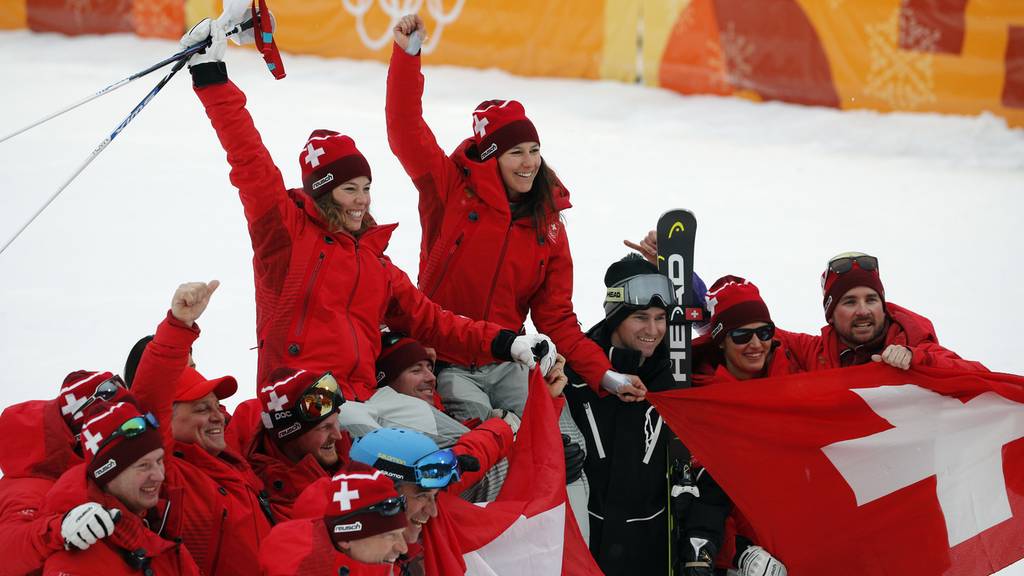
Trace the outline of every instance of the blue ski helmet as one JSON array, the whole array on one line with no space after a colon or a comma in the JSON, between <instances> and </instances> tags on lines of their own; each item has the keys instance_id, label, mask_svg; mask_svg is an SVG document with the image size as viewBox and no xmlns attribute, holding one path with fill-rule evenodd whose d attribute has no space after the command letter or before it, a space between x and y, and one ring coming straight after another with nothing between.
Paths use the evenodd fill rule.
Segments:
<instances>
[{"instance_id":1,"label":"blue ski helmet","mask_svg":"<svg viewBox=\"0 0 1024 576\"><path fill-rule=\"evenodd\" d=\"M383 428L372 431L355 442L349 453L351 459L374 467L395 480L414 483L426 489L445 488L450 482L459 480L461 473L456 455L449 449L440 449L432 439L422 433L406 429L396 428Z\"/></svg>"}]
</instances>

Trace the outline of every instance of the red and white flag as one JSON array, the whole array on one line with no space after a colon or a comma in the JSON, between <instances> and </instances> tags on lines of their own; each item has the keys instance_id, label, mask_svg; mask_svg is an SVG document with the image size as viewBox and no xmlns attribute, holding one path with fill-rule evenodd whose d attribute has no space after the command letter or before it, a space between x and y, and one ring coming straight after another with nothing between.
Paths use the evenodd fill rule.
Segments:
<instances>
[{"instance_id":1,"label":"red and white flag","mask_svg":"<svg viewBox=\"0 0 1024 576\"><path fill-rule=\"evenodd\" d=\"M451 494L441 493L438 498L438 516L425 525L425 565L427 574L490 576L514 576L601 575L600 571L589 552L567 502L564 451L558 424L558 412L561 402L553 403L538 369L531 372L530 389L520 428L509 456L509 472L496 501L482 505L471 504Z\"/></svg>"},{"instance_id":2,"label":"red and white flag","mask_svg":"<svg viewBox=\"0 0 1024 576\"><path fill-rule=\"evenodd\" d=\"M861 576L988 575L1024 557L1024 398L1024 378L1002 374L933 369L897 370L878 363L868 366L722 384L648 395L660 414L750 520L762 545L787 566L790 576Z\"/></svg>"}]
</instances>

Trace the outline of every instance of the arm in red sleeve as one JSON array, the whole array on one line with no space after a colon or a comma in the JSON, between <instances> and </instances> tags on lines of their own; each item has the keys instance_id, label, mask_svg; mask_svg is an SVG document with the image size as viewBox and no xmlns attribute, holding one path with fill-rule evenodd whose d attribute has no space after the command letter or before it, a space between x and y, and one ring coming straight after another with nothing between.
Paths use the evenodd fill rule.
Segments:
<instances>
[{"instance_id":1,"label":"arm in red sleeve","mask_svg":"<svg viewBox=\"0 0 1024 576\"><path fill-rule=\"evenodd\" d=\"M500 330L499 326L490 322L474 321L446 310L430 300L412 284L407 275L387 260L393 296L385 318L386 324L396 330L407 334L427 345L441 349L455 362L468 365L480 359L486 362L494 362L491 345Z\"/></svg>"},{"instance_id":2,"label":"arm in red sleeve","mask_svg":"<svg viewBox=\"0 0 1024 576\"><path fill-rule=\"evenodd\" d=\"M4 492L0 500L0 550L5 551L5 561L0 564L0 576L20 576L40 570L49 556L63 549L63 539L60 532L62 520L62 514L45 514L39 511L48 486L51 482L38 479L4 479L0 484L0 491Z\"/></svg>"},{"instance_id":3,"label":"arm in red sleeve","mask_svg":"<svg viewBox=\"0 0 1024 576\"><path fill-rule=\"evenodd\" d=\"M926 366L941 368L953 368L971 371L977 371L990 372L987 368L979 362L964 359L952 351L936 343L926 342L910 347L912 354L911 367Z\"/></svg>"},{"instance_id":4,"label":"arm in red sleeve","mask_svg":"<svg viewBox=\"0 0 1024 576\"><path fill-rule=\"evenodd\" d=\"M499 461L507 456L512 446L513 438L511 427L500 418L491 418L474 429L464 434L451 449L458 455L469 455L475 457L480 463L480 470L475 472L467 472L463 474L458 482L451 485L448 489L452 494L458 494L472 486L483 478L487 471Z\"/></svg>"},{"instance_id":5,"label":"arm in red sleeve","mask_svg":"<svg viewBox=\"0 0 1024 576\"><path fill-rule=\"evenodd\" d=\"M559 352L565 357L568 364L595 391L601 391L600 383L603 376L612 367L603 350L582 332L571 301L573 290L573 265L567 237L563 226L558 222L560 233L557 239L557 248L549 258L545 277L540 287L530 298L530 314L537 329L551 338Z\"/></svg>"},{"instance_id":6,"label":"arm in red sleeve","mask_svg":"<svg viewBox=\"0 0 1024 576\"><path fill-rule=\"evenodd\" d=\"M190 328L169 313L157 328L154 338L147 346L140 360L132 387L132 391L144 409L151 411L158 418L166 452L171 452L174 441L171 425L172 409L177 383L188 362L188 358L192 344L198 338L200 331L196 323Z\"/></svg>"}]
</instances>

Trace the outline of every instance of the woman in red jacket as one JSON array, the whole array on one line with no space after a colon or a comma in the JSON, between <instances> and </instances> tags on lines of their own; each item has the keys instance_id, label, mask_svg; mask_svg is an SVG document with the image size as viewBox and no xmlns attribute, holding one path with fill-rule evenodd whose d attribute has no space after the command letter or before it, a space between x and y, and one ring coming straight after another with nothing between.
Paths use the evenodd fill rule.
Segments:
<instances>
[{"instance_id":1,"label":"woman in red jacket","mask_svg":"<svg viewBox=\"0 0 1024 576\"><path fill-rule=\"evenodd\" d=\"M418 284L428 296L449 309L472 318L493 321L507 329L520 332L528 313L538 330L550 336L571 367L596 391L603 385L609 392L632 399L645 393L640 381L615 373L599 347L581 332L572 304L572 260L561 212L570 207L569 194L540 154L540 138L520 103L513 100L491 100L481 103L473 113L473 134L449 156L440 148L422 116L422 80L418 42L426 33L424 22L416 14L403 17L394 30L395 41L387 83L386 117L390 145L418 190L422 233ZM526 389L526 375L478 356L467 362L454 358L449 349L438 349L438 358L456 365L438 376L438 388L456 418L485 418L492 407L522 410Z\"/></svg>"},{"instance_id":2,"label":"woman in red jacket","mask_svg":"<svg viewBox=\"0 0 1024 576\"><path fill-rule=\"evenodd\" d=\"M369 213L371 169L351 138L329 130L313 130L299 157L303 180L303 189L289 190L255 128L241 91L228 80L224 62L224 30L206 19L181 39L186 46L212 38L212 46L189 63L196 93L203 104L231 165L230 180L239 190L252 241L259 354L257 386L263 385L273 369L282 366L334 373L347 399L366 400L375 390L374 362L380 350L379 325L386 323L442 349L466 364L475 358L517 360L530 364L534 361L529 349L537 338L513 346L514 335L501 334L497 325L470 321L442 309L420 293L383 252L396 225L377 225Z\"/></svg>"}]
</instances>

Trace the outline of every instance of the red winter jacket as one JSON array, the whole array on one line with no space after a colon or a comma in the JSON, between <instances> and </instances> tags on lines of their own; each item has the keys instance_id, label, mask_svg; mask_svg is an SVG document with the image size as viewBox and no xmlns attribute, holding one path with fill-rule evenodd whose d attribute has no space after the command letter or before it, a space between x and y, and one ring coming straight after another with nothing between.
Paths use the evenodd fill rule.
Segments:
<instances>
[{"instance_id":1,"label":"red winter jacket","mask_svg":"<svg viewBox=\"0 0 1024 576\"><path fill-rule=\"evenodd\" d=\"M396 572L391 564L367 564L356 561L335 549L329 537L323 518L308 518L289 521L276 525L259 553L260 575L265 576L338 576L340 568L348 568L348 576L389 576Z\"/></svg>"},{"instance_id":2,"label":"red winter jacket","mask_svg":"<svg viewBox=\"0 0 1024 576\"><path fill-rule=\"evenodd\" d=\"M84 463L69 470L47 495L46 510L66 510L88 501L97 502L108 508L118 508L123 512L113 534L100 540L84 551L61 551L51 556L46 562L43 572L44 576L93 576L99 574L115 576L137 576L143 572L126 561L127 553L144 550L144 557L155 576L190 576L202 574L188 550L175 540L181 528L182 512L174 503L180 498L179 491L164 485L160 502L146 513L147 525L142 518L129 512L118 499L102 491L94 484L86 480ZM171 500L163 499L164 495L172 495Z\"/></svg>"},{"instance_id":3,"label":"red winter jacket","mask_svg":"<svg viewBox=\"0 0 1024 576\"><path fill-rule=\"evenodd\" d=\"M232 82L196 88L231 164L230 182L239 189L254 251L253 263L256 288L257 334L260 347L257 386L265 381L273 369L281 365L316 371L331 370L341 384L346 399L368 400L376 386L374 363L380 351L380 325L385 324L450 354L454 360L468 364L478 357L493 361L489 348L500 327L474 322L447 312L424 296L383 253L396 225L372 226L356 238L346 232L328 233L315 205L302 190L287 190L245 107L245 96Z\"/></svg>"},{"instance_id":4,"label":"red winter jacket","mask_svg":"<svg viewBox=\"0 0 1024 576\"><path fill-rule=\"evenodd\" d=\"M280 521L293 519L293 507L297 498L312 482L330 475L310 453L297 463L293 463L264 431L260 416L259 400L251 399L240 404L236 409L235 416L229 426L229 440L246 459L263 483L276 519ZM343 431L342 438L334 444L340 465L344 466L349 460L350 437Z\"/></svg>"},{"instance_id":5,"label":"red winter jacket","mask_svg":"<svg viewBox=\"0 0 1024 576\"><path fill-rule=\"evenodd\" d=\"M46 494L61 475L70 468L83 462L81 456L75 452L76 441L61 414L58 400L30 401L10 406L0 414L0 437L5 438L0 444L0 470L4 474L0 481L0 551L4 552L4 561L0 563L0 576L18 576L38 572L50 555L63 549L63 541L60 531L62 514L40 514Z\"/></svg>"},{"instance_id":6,"label":"red winter jacket","mask_svg":"<svg viewBox=\"0 0 1024 576\"><path fill-rule=\"evenodd\" d=\"M386 119L390 145L418 190L422 232L418 285L429 297L446 308L471 318L491 321L518 333L529 313L538 330L548 335L575 371L597 390L603 374L612 368L599 347L582 333L571 301L573 290L573 265L565 229L556 212L550 215L550 227L539 240L531 219L525 217L512 222L509 201L494 158L481 162L474 159L472 138L462 143L449 158L439 146L422 116L423 79L419 56L409 56L396 45L393 50L387 81ZM559 185L554 192L557 213L570 207L568 191ZM440 347L437 354L445 360L468 365L464 360L451 357L450 350ZM480 365L489 359L475 356L471 362Z\"/></svg>"},{"instance_id":7,"label":"red winter jacket","mask_svg":"<svg viewBox=\"0 0 1024 576\"><path fill-rule=\"evenodd\" d=\"M153 341L147 346L138 366L132 390L143 408L152 411L160 423L165 449L165 486L181 490L182 527L179 534L205 575L247 575L257 572L256 553L262 541L269 533L271 525L260 506L259 497L263 485L242 457L227 449L214 457L198 445L174 440L172 429L172 405L176 383L188 359L189 350L199 334L199 326L188 327L169 314L158 327Z\"/></svg>"},{"instance_id":8,"label":"red winter jacket","mask_svg":"<svg viewBox=\"0 0 1024 576\"><path fill-rule=\"evenodd\" d=\"M890 323L882 348L895 344L905 346L912 350L912 366L929 366L933 367L988 371L981 363L962 359L955 353L940 345L933 326L930 320L898 305L886 302L885 307ZM841 342L831 324L822 327L820 337L797 333L779 332L779 337L785 340L797 363L803 371L815 371L842 367L840 361L840 353L845 347Z\"/></svg>"}]
</instances>

